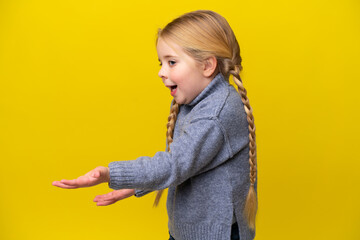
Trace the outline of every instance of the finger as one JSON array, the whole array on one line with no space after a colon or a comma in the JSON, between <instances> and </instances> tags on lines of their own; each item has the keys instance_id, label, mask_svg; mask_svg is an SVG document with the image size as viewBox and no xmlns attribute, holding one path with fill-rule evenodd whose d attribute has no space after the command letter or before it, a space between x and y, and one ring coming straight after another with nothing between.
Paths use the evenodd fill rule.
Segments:
<instances>
[{"instance_id":1,"label":"finger","mask_svg":"<svg viewBox=\"0 0 360 240\"><path fill-rule=\"evenodd\" d=\"M57 183L59 184L53 185L61 188L70 189L74 189L78 187L66 185L61 183Z\"/></svg>"},{"instance_id":2,"label":"finger","mask_svg":"<svg viewBox=\"0 0 360 240\"><path fill-rule=\"evenodd\" d=\"M94 171L92 175L92 177L97 178L99 178L101 174L100 173L99 171Z\"/></svg>"},{"instance_id":3,"label":"finger","mask_svg":"<svg viewBox=\"0 0 360 240\"><path fill-rule=\"evenodd\" d=\"M95 202L100 201L114 199L113 192L108 193L103 195L97 195L94 199Z\"/></svg>"},{"instance_id":4,"label":"finger","mask_svg":"<svg viewBox=\"0 0 360 240\"><path fill-rule=\"evenodd\" d=\"M59 183L59 181L53 181L52 184L53 186L57 186Z\"/></svg>"},{"instance_id":5,"label":"finger","mask_svg":"<svg viewBox=\"0 0 360 240\"><path fill-rule=\"evenodd\" d=\"M58 181L54 181L52 184L52 185L57 187L69 189L74 189L78 187L72 186L70 186L65 184Z\"/></svg>"},{"instance_id":6,"label":"finger","mask_svg":"<svg viewBox=\"0 0 360 240\"><path fill-rule=\"evenodd\" d=\"M117 201L114 200L112 201L103 201L97 202L97 204L95 205L100 206L107 206L115 203Z\"/></svg>"},{"instance_id":7,"label":"finger","mask_svg":"<svg viewBox=\"0 0 360 240\"><path fill-rule=\"evenodd\" d=\"M73 186L77 186L78 184L76 179L70 180L62 179L64 180L59 181L62 183L66 185Z\"/></svg>"},{"instance_id":8,"label":"finger","mask_svg":"<svg viewBox=\"0 0 360 240\"><path fill-rule=\"evenodd\" d=\"M93 201L96 202L101 201L103 199L102 195L99 195L95 197Z\"/></svg>"}]
</instances>

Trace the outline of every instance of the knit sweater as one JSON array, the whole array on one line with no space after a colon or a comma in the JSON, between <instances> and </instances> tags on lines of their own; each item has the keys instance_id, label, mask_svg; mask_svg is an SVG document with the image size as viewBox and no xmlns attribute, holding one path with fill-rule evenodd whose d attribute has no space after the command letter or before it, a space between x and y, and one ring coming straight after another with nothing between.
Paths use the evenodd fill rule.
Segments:
<instances>
[{"instance_id":1,"label":"knit sweater","mask_svg":"<svg viewBox=\"0 0 360 240\"><path fill-rule=\"evenodd\" d=\"M243 214L244 204L250 184L249 177L249 135L247 118L241 98L233 86L226 81L220 72L197 97L188 104L181 105L175 126L173 141L170 147L170 152L158 152L152 157L141 157L131 161L118 161L109 163L110 175L109 187L115 189L138 189L135 196L141 196L151 191L168 188L167 209L169 220L168 225L171 235L177 240L230 240L231 226L235 219L238 223L241 240L254 239L255 232L249 229Z\"/></svg>"}]
</instances>

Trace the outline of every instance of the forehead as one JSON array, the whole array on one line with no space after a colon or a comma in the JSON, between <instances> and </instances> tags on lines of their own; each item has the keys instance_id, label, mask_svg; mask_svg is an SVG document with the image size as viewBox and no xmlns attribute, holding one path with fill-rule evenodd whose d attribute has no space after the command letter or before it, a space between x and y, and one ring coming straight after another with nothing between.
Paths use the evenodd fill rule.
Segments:
<instances>
[{"instance_id":1,"label":"forehead","mask_svg":"<svg viewBox=\"0 0 360 240\"><path fill-rule=\"evenodd\" d=\"M163 38L159 38L156 47L159 59L163 58L174 57L184 57L185 53L179 45L171 41L162 39Z\"/></svg>"}]
</instances>

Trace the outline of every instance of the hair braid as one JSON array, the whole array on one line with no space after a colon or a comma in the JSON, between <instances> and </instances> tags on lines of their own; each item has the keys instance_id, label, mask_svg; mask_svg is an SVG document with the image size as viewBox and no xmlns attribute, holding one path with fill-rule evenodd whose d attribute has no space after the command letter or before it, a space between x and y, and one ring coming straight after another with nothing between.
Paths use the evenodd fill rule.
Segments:
<instances>
[{"instance_id":1,"label":"hair braid","mask_svg":"<svg viewBox=\"0 0 360 240\"><path fill-rule=\"evenodd\" d=\"M167 135L167 140L166 138L167 144L167 151L170 152L170 145L173 141L173 136L175 125L177 119L177 115L179 111L179 104L174 100L173 99L172 105L168 119L166 137ZM163 190L158 190L156 196L154 203L154 206L157 206L159 202L163 192Z\"/></svg>"},{"instance_id":2,"label":"hair braid","mask_svg":"<svg viewBox=\"0 0 360 240\"><path fill-rule=\"evenodd\" d=\"M247 120L249 125L248 130L249 128L249 153L250 175L250 186L248 194L246 199L244 211L245 216L248 222L250 228L255 229L255 220L257 209L257 196L254 187L256 181L257 169L257 163L255 127L253 113L252 115L253 110L249 103L249 99L247 97L247 92L243 85L239 74L241 67L239 66L235 66L234 69L229 71L230 74L233 75L233 79L238 88L239 93L243 102L245 111L247 115Z\"/></svg>"}]
</instances>

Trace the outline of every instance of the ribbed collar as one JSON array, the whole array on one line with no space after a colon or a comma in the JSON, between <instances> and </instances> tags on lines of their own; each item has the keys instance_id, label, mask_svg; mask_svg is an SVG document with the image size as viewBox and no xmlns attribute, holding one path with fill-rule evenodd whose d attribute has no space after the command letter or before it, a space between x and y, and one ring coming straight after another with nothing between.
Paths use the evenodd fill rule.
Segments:
<instances>
[{"instance_id":1,"label":"ribbed collar","mask_svg":"<svg viewBox=\"0 0 360 240\"><path fill-rule=\"evenodd\" d=\"M218 73L214 78L205 88L195 99L188 104L185 104L192 107L204 99L212 93L216 91L218 89L224 86L225 83L226 85L226 82L222 74L220 73Z\"/></svg>"}]
</instances>

